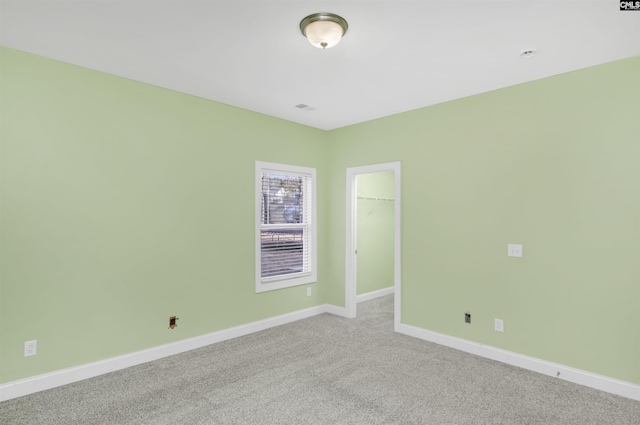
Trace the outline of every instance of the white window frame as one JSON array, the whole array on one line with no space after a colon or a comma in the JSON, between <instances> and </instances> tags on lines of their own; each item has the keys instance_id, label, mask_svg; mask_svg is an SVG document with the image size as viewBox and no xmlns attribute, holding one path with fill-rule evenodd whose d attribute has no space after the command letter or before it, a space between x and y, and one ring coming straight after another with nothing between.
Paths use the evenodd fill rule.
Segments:
<instances>
[{"instance_id":1,"label":"white window frame","mask_svg":"<svg viewBox=\"0 0 640 425\"><path fill-rule=\"evenodd\" d=\"M255 267L256 271L255 280L256 292L258 293L312 283L317 281L317 225L316 202L316 172L315 168L259 161L255 161ZM310 177L311 207L308 213L310 239L305 246L308 251L309 271L301 273L279 275L262 278L262 246L261 241L262 219L262 176L264 172L289 175L308 176Z\"/></svg>"}]
</instances>

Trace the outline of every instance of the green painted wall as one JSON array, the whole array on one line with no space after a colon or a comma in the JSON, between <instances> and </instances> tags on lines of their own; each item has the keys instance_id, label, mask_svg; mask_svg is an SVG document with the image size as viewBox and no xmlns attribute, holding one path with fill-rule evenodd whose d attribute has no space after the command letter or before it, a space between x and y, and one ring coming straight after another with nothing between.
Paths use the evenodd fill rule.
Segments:
<instances>
[{"instance_id":1,"label":"green painted wall","mask_svg":"<svg viewBox=\"0 0 640 425\"><path fill-rule=\"evenodd\" d=\"M329 171L331 200L330 265L327 300L344 306L344 238L345 168L394 161L402 161L402 319L403 323L639 384L640 382L640 121L640 56L331 131ZM507 243L523 243L524 258L507 258ZM505 333L493 331L493 318L504 319ZM472 325L464 324L463 313L472 313Z\"/></svg>"},{"instance_id":2,"label":"green painted wall","mask_svg":"<svg viewBox=\"0 0 640 425\"><path fill-rule=\"evenodd\" d=\"M323 303L320 283L326 278L326 240L319 239L319 278L311 297L306 297L306 286L256 294L254 280L254 160L289 163L318 168L319 233L326 232L326 155L325 132L159 88L3 48L1 52L1 158L0 383L137 351ZM23 358L23 341L38 340L38 356ZM178 315L178 329L168 331L168 317Z\"/></svg>"},{"instance_id":3,"label":"green painted wall","mask_svg":"<svg viewBox=\"0 0 640 425\"><path fill-rule=\"evenodd\" d=\"M402 230L403 322L424 328L640 384L640 130L637 113L640 102L640 58L636 57L337 130L329 133L162 89L2 48L0 52L0 201L0 383L120 355L327 302L344 306L345 168L392 161L402 161ZM310 298L303 286L255 295L253 276L253 166L256 159L318 168L319 279ZM523 259L506 258L506 243L524 243ZM22 342L38 339L38 356L22 358ZM493 332L493 317L505 319L505 334ZM167 330L168 315L180 316L178 329ZM472 312L473 324L463 324L463 312Z\"/></svg>"},{"instance_id":4,"label":"green painted wall","mask_svg":"<svg viewBox=\"0 0 640 425\"><path fill-rule=\"evenodd\" d=\"M357 283L357 294L359 295L393 286L394 272L393 266L394 244L394 204L392 200L394 196L394 177L393 172L381 172L358 175L357 179Z\"/></svg>"}]
</instances>

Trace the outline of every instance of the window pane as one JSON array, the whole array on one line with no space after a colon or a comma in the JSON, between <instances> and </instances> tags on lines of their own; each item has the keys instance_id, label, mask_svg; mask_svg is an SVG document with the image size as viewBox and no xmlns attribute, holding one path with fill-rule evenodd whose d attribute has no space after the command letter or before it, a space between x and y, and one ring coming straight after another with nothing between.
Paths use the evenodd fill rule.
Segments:
<instances>
[{"instance_id":1,"label":"window pane","mask_svg":"<svg viewBox=\"0 0 640 425\"><path fill-rule=\"evenodd\" d=\"M315 169L307 167L256 161L255 173L256 193L256 257L256 292L262 292L315 282L317 277L315 266L317 258L315 211Z\"/></svg>"},{"instance_id":2,"label":"window pane","mask_svg":"<svg viewBox=\"0 0 640 425\"><path fill-rule=\"evenodd\" d=\"M284 275L303 272L308 270L308 261L304 251L304 233L303 228L289 228L287 229L265 229L261 230L261 273L263 278L278 275Z\"/></svg>"},{"instance_id":3,"label":"window pane","mask_svg":"<svg viewBox=\"0 0 640 425\"><path fill-rule=\"evenodd\" d=\"M262 193L261 218L262 224L272 224L299 223L303 222L303 204L301 201L303 198L303 178L298 176L262 173Z\"/></svg>"}]
</instances>

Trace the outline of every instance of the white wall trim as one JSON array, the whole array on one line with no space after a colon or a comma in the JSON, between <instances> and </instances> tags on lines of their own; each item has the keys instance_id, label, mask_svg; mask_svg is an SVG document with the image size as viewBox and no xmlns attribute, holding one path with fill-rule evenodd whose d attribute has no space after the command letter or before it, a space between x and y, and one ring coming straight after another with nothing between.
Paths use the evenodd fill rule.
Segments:
<instances>
[{"instance_id":1,"label":"white wall trim","mask_svg":"<svg viewBox=\"0 0 640 425\"><path fill-rule=\"evenodd\" d=\"M356 299L356 303L360 303L378 298L389 295L394 294L395 289L394 285L389 287L385 288L358 295L357 295Z\"/></svg>"},{"instance_id":2,"label":"white wall trim","mask_svg":"<svg viewBox=\"0 0 640 425\"><path fill-rule=\"evenodd\" d=\"M344 308L325 304L254 322L175 342L128 354L82 365L52 372L2 384L0 384L0 402L68 384L159 359L220 342L311 317L325 313L330 313L340 316L346 317L346 312Z\"/></svg>"},{"instance_id":3,"label":"white wall trim","mask_svg":"<svg viewBox=\"0 0 640 425\"><path fill-rule=\"evenodd\" d=\"M400 333L442 345L479 356L508 364L589 387L635 400L640 401L640 385L615 379L589 372L531 357L493 347L454 337L405 324L401 324L398 331Z\"/></svg>"},{"instance_id":4,"label":"white wall trim","mask_svg":"<svg viewBox=\"0 0 640 425\"><path fill-rule=\"evenodd\" d=\"M393 171L394 175L394 292L394 328L396 332L401 322L401 190L401 162L394 162L346 168L346 193L345 248L345 307L348 318L355 318L357 307L357 261L355 252L356 248L357 234L357 197L356 178L358 174L362 174Z\"/></svg>"},{"instance_id":5,"label":"white wall trim","mask_svg":"<svg viewBox=\"0 0 640 425\"><path fill-rule=\"evenodd\" d=\"M46 390L148 362L267 329L326 313L348 318L346 308L326 304L270 318L192 338L116 357L6 383L0 385L0 402ZM614 394L640 401L640 385L635 384L508 351L412 326L401 323L397 331L400 333L501 362ZM388 289L384 289L373 293L379 293Z\"/></svg>"},{"instance_id":6,"label":"white wall trim","mask_svg":"<svg viewBox=\"0 0 640 425\"><path fill-rule=\"evenodd\" d=\"M345 318L349 318L347 314L347 311L345 307L340 307L333 305L329 304L325 304L324 307L326 308L326 312L331 314Z\"/></svg>"}]
</instances>

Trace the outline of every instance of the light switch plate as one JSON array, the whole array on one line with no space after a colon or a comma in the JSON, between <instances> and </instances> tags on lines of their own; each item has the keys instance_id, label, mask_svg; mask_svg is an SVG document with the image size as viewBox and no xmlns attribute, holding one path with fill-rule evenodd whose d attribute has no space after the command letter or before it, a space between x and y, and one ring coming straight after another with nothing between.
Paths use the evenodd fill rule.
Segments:
<instances>
[{"instance_id":1,"label":"light switch plate","mask_svg":"<svg viewBox=\"0 0 640 425\"><path fill-rule=\"evenodd\" d=\"M504 323L502 319L495 319L494 322L494 327L495 331L500 332L504 332Z\"/></svg>"},{"instance_id":2,"label":"light switch plate","mask_svg":"<svg viewBox=\"0 0 640 425\"><path fill-rule=\"evenodd\" d=\"M519 244L508 244L508 256L513 257L523 257L523 245Z\"/></svg>"}]
</instances>

